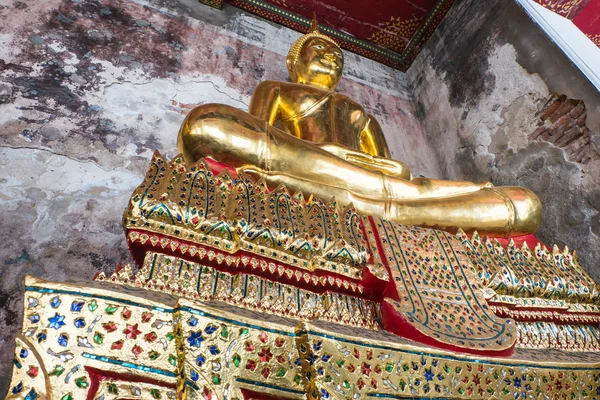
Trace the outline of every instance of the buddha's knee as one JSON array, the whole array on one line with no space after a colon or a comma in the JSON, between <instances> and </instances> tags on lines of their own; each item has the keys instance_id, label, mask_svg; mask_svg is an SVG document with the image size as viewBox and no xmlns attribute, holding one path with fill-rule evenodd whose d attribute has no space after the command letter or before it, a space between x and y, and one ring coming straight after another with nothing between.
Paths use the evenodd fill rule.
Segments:
<instances>
[{"instance_id":1,"label":"buddha's knee","mask_svg":"<svg viewBox=\"0 0 600 400\"><path fill-rule=\"evenodd\" d=\"M509 223L509 229L513 235L518 234L527 234L536 232L541 222L542 212L542 205L537 195L528 189L520 187L497 187L491 190L496 191L503 196L506 200L510 202L509 206L511 214L514 214L512 219Z\"/></svg>"},{"instance_id":2,"label":"buddha's knee","mask_svg":"<svg viewBox=\"0 0 600 400\"><path fill-rule=\"evenodd\" d=\"M264 135L265 122L245 112L230 106L219 104L204 104L193 109L186 117L180 129L178 137L178 148L188 163L193 163L202 158L211 157L226 163L231 166L235 167L243 156L244 151L249 152L258 147Z\"/></svg>"}]
</instances>

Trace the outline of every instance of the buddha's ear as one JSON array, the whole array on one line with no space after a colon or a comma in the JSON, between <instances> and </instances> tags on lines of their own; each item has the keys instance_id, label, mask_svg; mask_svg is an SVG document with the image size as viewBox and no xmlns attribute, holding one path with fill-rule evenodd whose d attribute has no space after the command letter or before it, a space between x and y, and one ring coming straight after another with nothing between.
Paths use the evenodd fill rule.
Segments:
<instances>
[{"instance_id":1,"label":"buddha's ear","mask_svg":"<svg viewBox=\"0 0 600 400\"><path fill-rule=\"evenodd\" d=\"M295 64L289 56L286 60L287 67L288 71L288 73L292 81L292 82L296 82L297 77L296 70L296 66Z\"/></svg>"}]
</instances>

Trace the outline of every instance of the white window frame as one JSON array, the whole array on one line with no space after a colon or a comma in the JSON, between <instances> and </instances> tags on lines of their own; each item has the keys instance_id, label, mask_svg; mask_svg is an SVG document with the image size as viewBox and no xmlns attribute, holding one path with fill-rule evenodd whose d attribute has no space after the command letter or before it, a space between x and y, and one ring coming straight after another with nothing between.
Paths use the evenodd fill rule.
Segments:
<instances>
[{"instance_id":1,"label":"white window frame","mask_svg":"<svg viewBox=\"0 0 600 400\"><path fill-rule=\"evenodd\" d=\"M545 32L581 71L591 82L600 92L600 49L571 21L545 8L532 0L516 0L525 10L529 15Z\"/></svg>"}]
</instances>

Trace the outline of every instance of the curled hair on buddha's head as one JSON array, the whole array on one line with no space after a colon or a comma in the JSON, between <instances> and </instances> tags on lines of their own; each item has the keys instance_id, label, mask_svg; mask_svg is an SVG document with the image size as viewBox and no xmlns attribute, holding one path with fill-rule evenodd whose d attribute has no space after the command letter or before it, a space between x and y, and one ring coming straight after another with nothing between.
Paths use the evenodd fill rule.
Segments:
<instances>
[{"instance_id":1,"label":"curled hair on buddha's head","mask_svg":"<svg viewBox=\"0 0 600 400\"><path fill-rule=\"evenodd\" d=\"M289 51L286 59L287 69L292 81L296 81L296 63L306 42L313 38L319 38L331 43L341 50L338 44L330 37L320 32L318 22L316 18L316 13L314 13L311 27L308 33L302 36L294 42Z\"/></svg>"}]
</instances>

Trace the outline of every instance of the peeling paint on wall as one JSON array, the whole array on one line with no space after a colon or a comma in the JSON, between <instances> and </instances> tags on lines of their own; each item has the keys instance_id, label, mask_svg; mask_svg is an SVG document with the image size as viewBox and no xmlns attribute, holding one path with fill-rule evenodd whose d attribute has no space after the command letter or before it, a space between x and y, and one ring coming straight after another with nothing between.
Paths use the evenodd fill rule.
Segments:
<instances>
[{"instance_id":1,"label":"peeling paint on wall","mask_svg":"<svg viewBox=\"0 0 600 400\"><path fill-rule=\"evenodd\" d=\"M493 182L497 185L520 185L533 190L541 198L544 209L542 225L537 235L542 241L576 249L582 264L595 280L600 281L600 156L600 94L515 3L502 1L482 2L467 0L456 5L413 65L406 77L412 85L423 128L435 148L445 178Z\"/></svg>"}]
</instances>

